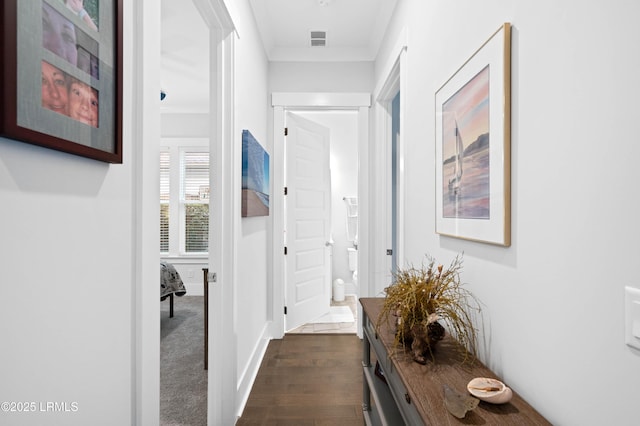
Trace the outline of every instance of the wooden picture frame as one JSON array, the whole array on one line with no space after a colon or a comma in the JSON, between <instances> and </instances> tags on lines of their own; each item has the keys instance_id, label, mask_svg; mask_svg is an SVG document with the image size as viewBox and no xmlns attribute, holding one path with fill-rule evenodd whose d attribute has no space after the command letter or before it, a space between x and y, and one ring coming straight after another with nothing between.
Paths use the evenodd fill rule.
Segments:
<instances>
[{"instance_id":1,"label":"wooden picture frame","mask_svg":"<svg viewBox=\"0 0 640 426\"><path fill-rule=\"evenodd\" d=\"M511 26L506 22L453 74L435 94L436 119L435 154L436 186L436 232L442 235L510 247L511 241L510 127L511 69Z\"/></svg>"},{"instance_id":2,"label":"wooden picture frame","mask_svg":"<svg viewBox=\"0 0 640 426\"><path fill-rule=\"evenodd\" d=\"M83 9L77 10L65 0L4 0L0 10L0 56L2 60L0 67L0 136L110 163L122 163L122 0L84 0Z\"/></svg>"}]
</instances>

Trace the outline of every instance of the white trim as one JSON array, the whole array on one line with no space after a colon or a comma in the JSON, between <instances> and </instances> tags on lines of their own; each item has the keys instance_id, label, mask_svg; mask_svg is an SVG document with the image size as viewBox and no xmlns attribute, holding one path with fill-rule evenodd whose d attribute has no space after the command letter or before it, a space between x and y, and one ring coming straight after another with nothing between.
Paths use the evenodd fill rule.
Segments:
<instances>
[{"instance_id":1,"label":"white trim","mask_svg":"<svg viewBox=\"0 0 640 426\"><path fill-rule=\"evenodd\" d=\"M160 67L160 3L154 0L144 0L131 5L133 19L125 21L125 30L131 28L136 42L131 56L133 81L130 90L125 85L125 93L133 93L133 135L125 136L125 140L140 141L133 150L133 168L135 233L133 244L136 260L134 273L135 291L133 309L135 327L132 333L135 349L132 355L132 372L135 376L135 389L132 405L132 424L144 426L159 425L159 380L160 338L157 287L145 284L159 282L159 274L157 246L159 237L158 192L156 183L159 175L160 103L158 93L160 83L157 71ZM234 143L224 148L222 141L231 141L233 125L233 44L232 35L234 27L223 0L193 0L210 30L211 39L210 50L213 59L211 92L212 106L210 144L224 150L215 154L223 166L220 172L223 194L218 194L217 205L224 206L212 229L223 229L217 250L220 260L212 254L208 266L218 265L219 284L210 291L209 343L208 425L235 424L236 378L235 374L237 362L233 322L233 290L235 249L233 243L238 225L234 222L235 211L230 184L234 175ZM126 22L143 22L154 24L131 26Z\"/></svg>"},{"instance_id":2,"label":"white trim","mask_svg":"<svg viewBox=\"0 0 640 426\"><path fill-rule=\"evenodd\" d=\"M233 190L239 186L234 182L238 174L235 148L237 144L233 134L233 94L234 90L233 73L233 31L217 28L211 28L211 83L210 111L215 112L210 116L211 134L211 144L210 148L212 184L211 196L214 207L211 211L210 222L210 249L209 270L217 274L217 283L209 283L209 330L208 425L232 424L236 423L237 377L237 341L235 335L235 270L236 248L235 243L238 232L238 224L235 217L239 215L237 204L239 200Z\"/></svg>"},{"instance_id":3,"label":"white trim","mask_svg":"<svg viewBox=\"0 0 640 426\"><path fill-rule=\"evenodd\" d=\"M371 243L372 237L375 233L371 226L372 222L371 218L372 212L371 195L371 154L372 150L370 146L370 106L360 106L358 117L358 200L360 207L358 213L358 249L359 253L357 267L358 275L357 294L361 297L371 297L376 295L371 292L369 283L371 263ZM357 321L357 334L361 339L363 334L361 321ZM359 302L357 306L358 311L357 318L364 318Z\"/></svg>"},{"instance_id":4,"label":"white trim","mask_svg":"<svg viewBox=\"0 0 640 426\"><path fill-rule=\"evenodd\" d=\"M380 292L384 289L389 282L391 267L391 257L386 254L386 250L390 247L389 225L391 221L389 214L390 207L389 192L390 173L389 168L390 157L388 153L390 145L385 139L391 132L391 117L386 104L376 103L374 110L375 116L375 138L371 153L370 162L371 166L370 179L372 183L370 188L371 202L371 242L370 263L372 267L369 276L369 293L373 296L380 296Z\"/></svg>"},{"instance_id":5,"label":"white trim","mask_svg":"<svg viewBox=\"0 0 640 426\"><path fill-rule=\"evenodd\" d=\"M163 260L173 264L208 264L209 255L203 256L199 255L185 256L166 256L161 253L160 256L160 260Z\"/></svg>"},{"instance_id":6,"label":"white trim","mask_svg":"<svg viewBox=\"0 0 640 426\"><path fill-rule=\"evenodd\" d=\"M284 143L285 109L292 109L353 109L358 111L358 121L359 147L358 164L359 200L368 200L368 176L362 172L368 170L369 146L369 108L371 104L371 96L367 93L272 93L273 117L273 157L272 161L273 185L273 241L272 288L270 294L272 310L271 334L272 338L283 338L285 326L284 310L285 292L284 293L285 272L283 248L284 244L284 197L283 193L284 183ZM359 234L360 246L364 246L369 240L369 228L360 228ZM369 258L359 256L359 263L358 268L369 270ZM368 223L368 209L363 206L359 211L359 220ZM365 287L359 285L358 290L361 296L366 296L370 294ZM358 320L358 336L362 336L361 325Z\"/></svg>"},{"instance_id":7,"label":"white trim","mask_svg":"<svg viewBox=\"0 0 640 426\"><path fill-rule=\"evenodd\" d=\"M173 137L161 137L160 147L193 147L202 148L205 150L209 150L209 138L201 137L185 137L181 138L172 136Z\"/></svg>"},{"instance_id":8,"label":"white trim","mask_svg":"<svg viewBox=\"0 0 640 426\"><path fill-rule=\"evenodd\" d=\"M272 93L272 106L280 106L290 108L311 108L315 109L326 108L345 108L354 109L362 106L369 107L371 104L371 96L367 93L313 93L309 92L305 93L302 92L298 93Z\"/></svg>"},{"instance_id":9,"label":"white trim","mask_svg":"<svg viewBox=\"0 0 640 426\"><path fill-rule=\"evenodd\" d=\"M389 160L391 151L391 101L400 90L400 137L398 143L398 163L397 226L396 230L397 244L396 258L400 266L404 263L405 219L405 179L404 165L406 148L403 116L406 112L407 82L407 70L408 30L403 28L383 69L385 72L376 86L375 98L376 136L371 161L374 170L380 170L384 172L369 176L374 185L371 189L372 203L372 229L386 229L385 233L371 233L376 236L371 243L372 250L370 264L377 265L375 270L371 270L368 282L371 296L378 296L390 282L391 260L386 251L391 246L391 186L391 165Z\"/></svg>"},{"instance_id":10,"label":"white trim","mask_svg":"<svg viewBox=\"0 0 640 426\"><path fill-rule=\"evenodd\" d=\"M234 183L237 174L235 142L233 137L234 117L233 41L235 26L223 0L192 0L209 28L210 88L210 127L209 140L211 189L209 271L217 273L217 283L209 283L209 336L207 425L232 424L236 423L237 377L237 344L235 336L235 265L236 253L235 242L238 231L237 215L239 198L233 193Z\"/></svg>"},{"instance_id":11,"label":"white trim","mask_svg":"<svg viewBox=\"0 0 640 426\"><path fill-rule=\"evenodd\" d=\"M250 395L251 390L270 341L269 327L266 324L259 339L256 344L245 369L239 377L237 391L239 404L238 405L237 417L240 418Z\"/></svg>"},{"instance_id":12,"label":"white trim","mask_svg":"<svg viewBox=\"0 0 640 426\"><path fill-rule=\"evenodd\" d=\"M360 48L338 47L325 47L317 49L310 49L303 47L299 48L293 47L288 48L278 47L274 47L267 51L269 61L274 62L354 62L358 61L365 62L373 61L375 58L375 53L369 46Z\"/></svg>"},{"instance_id":13,"label":"white trim","mask_svg":"<svg viewBox=\"0 0 640 426\"><path fill-rule=\"evenodd\" d=\"M236 30L231 17L225 4L224 0L192 0L196 8L200 13L207 26L211 29L221 30L220 38L225 38L231 32Z\"/></svg>"},{"instance_id":14,"label":"white trim","mask_svg":"<svg viewBox=\"0 0 640 426\"><path fill-rule=\"evenodd\" d=\"M159 304L158 287L150 284L159 282L158 248L159 234L159 217L158 213L159 197L157 182L159 174L160 101L158 94L160 83L157 71L160 67L160 3L153 0L144 0L132 4L123 11L125 18L130 15L131 19L124 19L125 40L130 35L134 42L131 53L125 47L124 58L124 94L130 94L132 111L123 113L124 117L131 117L131 126L125 125L124 129L130 128L132 133L123 135L124 143L133 143L132 159L123 161L131 161L133 190L132 239L134 296L132 304L132 315L134 319L134 327L131 339L134 346L132 365L134 396L132 407L131 424L146 426L155 426L159 424L160 354ZM150 25L132 25L131 23L144 21Z\"/></svg>"},{"instance_id":15,"label":"white trim","mask_svg":"<svg viewBox=\"0 0 640 426\"><path fill-rule=\"evenodd\" d=\"M406 27L403 27L390 53L387 61L383 67L380 75L384 77L379 81L374 91L375 97L377 100L388 84L389 80L393 73L393 68L397 67L398 60L403 52L407 50L408 46L408 31Z\"/></svg>"},{"instance_id":16,"label":"white trim","mask_svg":"<svg viewBox=\"0 0 640 426\"><path fill-rule=\"evenodd\" d=\"M272 207L272 239L273 243L272 270L273 278L269 293L271 304L270 312L271 326L270 334L275 338L282 338L284 334L285 323L284 312L285 291L284 293L285 267L281 254L285 245L283 230L285 226L284 221L284 196L283 192L284 184L285 157L284 142L284 106L273 106L273 148L272 168L273 184L272 197L273 201Z\"/></svg>"}]
</instances>

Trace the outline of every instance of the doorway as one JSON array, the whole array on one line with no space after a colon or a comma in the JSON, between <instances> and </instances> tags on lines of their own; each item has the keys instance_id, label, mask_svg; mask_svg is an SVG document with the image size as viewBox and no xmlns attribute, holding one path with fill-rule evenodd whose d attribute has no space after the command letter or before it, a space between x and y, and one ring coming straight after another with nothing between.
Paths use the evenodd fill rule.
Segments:
<instances>
[{"instance_id":1,"label":"doorway","mask_svg":"<svg viewBox=\"0 0 640 426\"><path fill-rule=\"evenodd\" d=\"M342 110L322 109L292 110L286 112L286 126L288 130L285 147L286 165L285 176L289 196L285 196L286 233L288 253L285 257L288 272L286 277L287 303L286 329L288 333L356 333L357 297L358 196L358 114L356 110ZM325 215L325 231L320 233L315 249L318 254L314 259L324 256L323 261L316 264L326 266L322 280L323 291L316 301L316 310L296 307L295 290L300 280L293 272L293 265L300 264L293 259L298 251L298 243L294 243L297 229L309 230L309 211L301 211L302 217L296 218L296 210L291 207L297 203L295 184L297 180L295 163L298 127L304 124L307 136L314 132L326 132L328 141L325 154L325 173L331 178L326 182ZM318 149L308 163L318 167L323 165ZM312 167L304 167L302 182L308 182ZM313 215L320 215L322 208L312 209ZM294 225L300 218L306 225L302 227ZM312 240L305 238L301 245L308 245Z\"/></svg>"},{"instance_id":2,"label":"doorway","mask_svg":"<svg viewBox=\"0 0 640 426\"><path fill-rule=\"evenodd\" d=\"M193 0L179 3L163 0L160 7L161 16L160 119L161 127L160 154L160 260L163 264L161 278L162 287L160 313L160 424L207 424L208 372L205 368L206 336L203 269L208 267L209 217L219 215L210 199L210 111L210 29Z\"/></svg>"},{"instance_id":3,"label":"doorway","mask_svg":"<svg viewBox=\"0 0 640 426\"><path fill-rule=\"evenodd\" d=\"M208 154L209 192L205 182L200 185L204 190L198 192L209 202L208 229L208 255L201 260L210 272L205 278L201 267L193 267L185 278L197 281L208 288L208 320L204 325L208 326L208 369L202 372L206 377L206 394L203 419L198 419L198 423L215 424L234 424L236 417L236 344L233 334L233 327L222 328L222 324L232 323L234 317L233 306L233 246L237 225L235 221L234 196L230 185L222 184L233 180L237 173L236 161L237 155L234 145L229 143L233 138L233 51L234 25L224 3L214 0L190 0L177 6L171 2L163 2L161 9L167 5L177 9L167 19L181 21L181 31L168 41L175 52L185 55L187 59L203 59L208 66L198 90L204 94L198 106L204 105L204 110L175 111L176 121L181 121L180 133L176 134L174 128L164 135L182 139L202 137L207 139L205 150ZM165 86L168 100L179 97L190 105L197 98L188 90L172 90ZM178 19L178 15L188 9L194 14L190 22ZM192 74L183 70L175 79L189 80ZM193 29L197 20L204 25L203 35ZM157 185L147 182L144 187L157 192ZM149 392L145 386L144 375L142 381L143 393ZM157 210L157 205L149 205L149 210ZM170 56L162 46L162 55ZM163 133L167 128L167 122L163 121ZM194 46L198 46L198 53L193 53ZM194 89L192 85L182 87L186 89ZM191 62L183 60L182 67ZM171 82L162 82L168 87ZM176 299L176 313L179 306ZM163 19L161 33L165 24ZM156 182L157 176L150 182ZM188 37L195 37L189 42Z\"/></svg>"},{"instance_id":4,"label":"doorway","mask_svg":"<svg viewBox=\"0 0 640 426\"><path fill-rule=\"evenodd\" d=\"M370 94L293 93L277 93L272 95L272 102L274 118L274 147L273 188L285 188L285 140L284 131L287 111L296 111L296 113L312 114L329 113L325 111L350 110L355 115L357 122L357 149L358 155L357 164L354 168L357 176L357 192L356 197L360 200L367 195L362 192L363 185L361 161L362 151L367 152L370 98ZM271 299L273 304L272 315L273 320L271 333L274 338L283 338L286 329L285 310L286 306L286 266L284 250L286 240L285 233L285 210L284 191L275 189L273 193L273 254L282 253L273 257L273 284ZM359 230L358 239L361 243L368 238L367 228ZM366 257L359 257L357 269L362 269L364 265L368 266L368 261ZM357 285L354 291L358 297L363 294ZM362 224L362 214L358 220ZM361 333L361 328L358 322L359 333ZM338 198L345 195L337 194ZM364 295L369 295L365 290Z\"/></svg>"},{"instance_id":5,"label":"doorway","mask_svg":"<svg viewBox=\"0 0 640 426\"><path fill-rule=\"evenodd\" d=\"M371 205L373 216L370 225L372 229L381 231L372 236L371 245L371 263L377 266L371 270L368 279L370 295L384 295L384 290L392 281L395 268L403 266L404 259L404 203L405 195L404 158L405 146L403 138L403 117L407 90L406 65L407 37L406 30L402 30L388 62L383 68L382 77L375 92L376 135L371 155L371 167L380 172L369 174L373 182L371 189L373 199Z\"/></svg>"},{"instance_id":6,"label":"doorway","mask_svg":"<svg viewBox=\"0 0 640 426\"><path fill-rule=\"evenodd\" d=\"M296 328L329 311L330 264L331 214L331 173L329 165L329 155L330 141L328 128L291 112L287 111L286 115L285 172L285 229L285 246L284 255L286 271L285 278L286 330Z\"/></svg>"}]
</instances>

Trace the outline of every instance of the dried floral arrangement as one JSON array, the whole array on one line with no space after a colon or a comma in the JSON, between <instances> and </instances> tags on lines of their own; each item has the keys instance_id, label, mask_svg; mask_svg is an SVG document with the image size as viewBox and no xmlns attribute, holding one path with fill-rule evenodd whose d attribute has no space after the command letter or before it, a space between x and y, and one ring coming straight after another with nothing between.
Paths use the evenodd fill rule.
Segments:
<instances>
[{"instance_id":1,"label":"dried floral arrangement","mask_svg":"<svg viewBox=\"0 0 640 426\"><path fill-rule=\"evenodd\" d=\"M437 265L434 259L427 255L428 263L418 268L412 266L395 271L393 284L385 289L386 295L381 313L378 319L378 326L384 322L388 322L391 316L396 317L392 323L396 324L395 344L404 347L410 344L413 359L422 364L426 363L426 355L430 353L432 360L434 345L444 337L445 329L440 322L445 324L451 336L459 343L464 356L464 362L470 359L469 354L476 356L476 329L472 321L471 312L480 312L480 304L474 295L464 287L460 279L460 272L462 268L462 258L459 254L445 270L442 265Z\"/></svg>"}]
</instances>

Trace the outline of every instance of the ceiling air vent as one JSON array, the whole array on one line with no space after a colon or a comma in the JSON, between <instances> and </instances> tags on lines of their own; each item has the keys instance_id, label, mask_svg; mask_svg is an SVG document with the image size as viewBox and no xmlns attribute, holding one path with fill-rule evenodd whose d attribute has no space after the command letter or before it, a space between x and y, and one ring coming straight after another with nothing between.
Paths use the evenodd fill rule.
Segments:
<instances>
[{"instance_id":1,"label":"ceiling air vent","mask_svg":"<svg viewBox=\"0 0 640 426\"><path fill-rule=\"evenodd\" d=\"M312 47L325 47L326 45L326 31L311 31L311 36L310 38Z\"/></svg>"}]
</instances>

